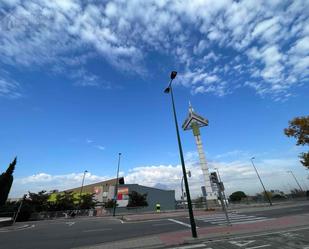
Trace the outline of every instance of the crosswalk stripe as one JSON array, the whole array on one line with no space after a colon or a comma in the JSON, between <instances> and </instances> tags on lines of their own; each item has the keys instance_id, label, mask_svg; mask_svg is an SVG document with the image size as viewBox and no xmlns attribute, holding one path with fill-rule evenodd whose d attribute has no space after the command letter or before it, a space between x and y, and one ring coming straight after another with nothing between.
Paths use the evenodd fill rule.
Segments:
<instances>
[{"instance_id":1,"label":"crosswalk stripe","mask_svg":"<svg viewBox=\"0 0 309 249\"><path fill-rule=\"evenodd\" d=\"M239 214L233 213L229 213L229 219L231 224L241 224L252 223L262 221L271 220L271 218L254 216L252 215ZM201 216L196 218L197 220L202 221L206 223L207 222L214 225L222 225L227 223L226 217L225 214L217 214L214 216Z\"/></svg>"},{"instance_id":2,"label":"crosswalk stripe","mask_svg":"<svg viewBox=\"0 0 309 249\"><path fill-rule=\"evenodd\" d=\"M174 247L171 249L186 249L201 248L205 248L205 245L203 244L199 244L195 245L184 246L178 247Z\"/></svg>"},{"instance_id":3,"label":"crosswalk stripe","mask_svg":"<svg viewBox=\"0 0 309 249\"><path fill-rule=\"evenodd\" d=\"M274 220L271 218L267 219L259 220L249 221L251 220L247 221L240 222L242 221L238 222L232 222L232 224L247 224L251 223L260 222L268 220Z\"/></svg>"},{"instance_id":4,"label":"crosswalk stripe","mask_svg":"<svg viewBox=\"0 0 309 249\"><path fill-rule=\"evenodd\" d=\"M252 219L239 219L235 220L234 218L234 220L230 219L230 220L232 223L237 222L242 222L251 221L255 222L253 221L264 220L269 220L266 218L267 219L263 218L256 218ZM218 224L226 221L224 220L220 220L222 221L212 221L211 224Z\"/></svg>"},{"instance_id":5,"label":"crosswalk stripe","mask_svg":"<svg viewBox=\"0 0 309 249\"><path fill-rule=\"evenodd\" d=\"M198 220L208 220L221 219L225 219L226 216L225 215L223 216L217 217L217 216L209 218L195 218ZM246 217L253 218L257 216L244 216L246 215L238 216L231 216L229 215L230 218L239 218Z\"/></svg>"},{"instance_id":6,"label":"crosswalk stripe","mask_svg":"<svg viewBox=\"0 0 309 249\"><path fill-rule=\"evenodd\" d=\"M240 220L255 220L264 219L268 219L265 217L249 217L235 218L231 218L229 217L230 220L237 220L235 221ZM221 220L217 220L207 221L208 222L221 222L222 220L226 220L224 219L219 219Z\"/></svg>"}]
</instances>

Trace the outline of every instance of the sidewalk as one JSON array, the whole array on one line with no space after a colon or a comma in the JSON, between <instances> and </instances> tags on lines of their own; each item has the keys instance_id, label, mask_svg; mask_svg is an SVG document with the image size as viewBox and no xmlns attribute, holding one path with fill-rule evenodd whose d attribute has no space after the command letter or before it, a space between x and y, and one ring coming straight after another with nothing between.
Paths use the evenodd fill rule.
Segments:
<instances>
[{"instance_id":1,"label":"sidewalk","mask_svg":"<svg viewBox=\"0 0 309 249\"><path fill-rule=\"evenodd\" d=\"M137 238L128 240L124 240L111 243L107 243L91 246L77 248L79 249L127 249L131 248L138 249L147 249L162 248L170 246L175 246L185 244L196 243L203 240L227 237L236 235L255 234L253 233L276 231L292 228L307 226L309 226L309 214L305 214L301 215L291 216L276 219L244 224L235 224L232 226L222 226L197 228L198 238L195 239L191 237L191 231L190 229L162 234Z\"/></svg>"}]
</instances>

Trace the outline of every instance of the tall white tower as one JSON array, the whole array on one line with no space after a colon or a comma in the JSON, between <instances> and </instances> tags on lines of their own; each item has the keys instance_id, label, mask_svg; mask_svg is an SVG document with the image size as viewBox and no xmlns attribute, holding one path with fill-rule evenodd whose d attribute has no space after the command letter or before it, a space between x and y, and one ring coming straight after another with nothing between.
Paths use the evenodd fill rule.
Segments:
<instances>
[{"instance_id":1,"label":"tall white tower","mask_svg":"<svg viewBox=\"0 0 309 249\"><path fill-rule=\"evenodd\" d=\"M203 173L205 183L206 195L206 199L209 200L217 200L217 193L213 189L210 179L209 169L208 168L205 155L203 148L203 146L199 128L204 126L208 126L208 120L196 114L193 109L190 103L189 104L189 115L187 119L183 123L182 127L184 130L188 130L192 129L196 144L200 161L201 168Z\"/></svg>"}]
</instances>

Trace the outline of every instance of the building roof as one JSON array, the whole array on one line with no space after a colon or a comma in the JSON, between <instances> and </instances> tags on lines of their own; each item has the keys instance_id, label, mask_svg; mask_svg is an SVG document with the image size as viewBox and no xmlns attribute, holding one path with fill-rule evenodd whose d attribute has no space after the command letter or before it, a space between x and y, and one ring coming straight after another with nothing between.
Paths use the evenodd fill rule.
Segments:
<instances>
[{"instance_id":1,"label":"building roof","mask_svg":"<svg viewBox=\"0 0 309 249\"><path fill-rule=\"evenodd\" d=\"M117 178L112 178L114 179L111 179L95 183L83 186L83 192L92 192L94 187L98 186L102 186L115 185L117 180ZM70 189L68 189L61 192L67 191L66 192L72 191L73 192L80 192L81 188L81 187L82 186ZM119 182L123 181L124 183L124 177L119 177Z\"/></svg>"}]
</instances>

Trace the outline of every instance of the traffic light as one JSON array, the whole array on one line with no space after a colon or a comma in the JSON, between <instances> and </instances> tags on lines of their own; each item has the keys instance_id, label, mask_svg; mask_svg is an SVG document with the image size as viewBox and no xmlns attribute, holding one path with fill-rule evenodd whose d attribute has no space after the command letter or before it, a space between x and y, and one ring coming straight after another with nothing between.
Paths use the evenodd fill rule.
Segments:
<instances>
[{"instance_id":1,"label":"traffic light","mask_svg":"<svg viewBox=\"0 0 309 249\"><path fill-rule=\"evenodd\" d=\"M218 184L219 183L218 179L217 174L216 172L212 172L210 176L211 183L212 182Z\"/></svg>"}]
</instances>

